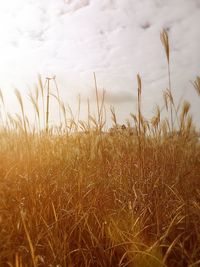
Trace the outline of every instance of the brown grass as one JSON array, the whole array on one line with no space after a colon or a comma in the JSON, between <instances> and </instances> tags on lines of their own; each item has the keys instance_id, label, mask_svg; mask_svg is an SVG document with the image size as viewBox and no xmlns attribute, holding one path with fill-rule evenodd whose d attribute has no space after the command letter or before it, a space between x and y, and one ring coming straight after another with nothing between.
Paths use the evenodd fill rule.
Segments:
<instances>
[{"instance_id":1,"label":"brown grass","mask_svg":"<svg viewBox=\"0 0 200 267\"><path fill-rule=\"evenodd\" d=\"M95 75L94 74L97 103L97 119L90 114L90 105L88 100L88 118L86 122L77 120L71 109L64 105L57 90L57 99L63 119L63 123L57 127L41 130L45 120L45 94L49 95L39 75L39 87L34 95L30 94L30 99L36 115L38 126L31 128L25 113L21 93L15 91L21 108L21 114L16 117L6 113L3 95L0 94L1 101L4 108L4 115L0 135L0 266L20 267L41 266L58 267L93 266L110 267L115 266L126 267L179 267L183 266L198 267L200 262L200 148L197 132L192 122L189 102L183 102L180 109L176 107L173 99L171 87L164 93L165 108L169 117L164 118L158 105L150 122L143 117L141 105L142 85L141 77L137 75L138 87L138 110L136 115L132 113L126 126L120 127L117 122L115 110L111 107L111 114L113 122L113 130L106 132L102 131L105 123L104 104L104 96L100 99ZM169 64L168 34L164 31L161 36L164 42L167 59ZM199 94L199 76L193 85ZM39 107L40 99L42 104L42 113ZM71 115L68 119L68 110Z\"/></svg>"}]
</instances>

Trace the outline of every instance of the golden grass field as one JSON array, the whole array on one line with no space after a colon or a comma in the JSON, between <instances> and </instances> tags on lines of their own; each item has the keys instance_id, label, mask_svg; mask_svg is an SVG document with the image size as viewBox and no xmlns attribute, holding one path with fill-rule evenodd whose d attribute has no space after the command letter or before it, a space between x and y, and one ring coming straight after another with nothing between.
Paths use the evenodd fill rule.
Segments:
<instances>
[{"instance_id":1,"label":"golden grass field","mask_svg":"<svg viewBox=\"0 0 200 267\"><path fill-rule=\"evenodd\" d=\"M100 99L95 77L95 87L97 107L97 117L91 116L88 102L88 121L75 121L73 114L68 119L65 105L60 98L58 91L56 96L64 123L59 127L53 128L48 125L48 95L40 77L36 94L30 94L31 104L35 111L37 126L32 129L27 118L21 94L16 90L16 95L22 112L15 117L6 113L3 95L1 94L1 109L4 114L0 134L0 266L17 267L85 267L179 267L183 266L194 267L200 266L200 145L197 133L190 114L190 104L184 100L178 107L174 102L170 78L170 51L167 32L163 31L161 37L167 60L169 83L168 89L164 93L164 101L167 116L163 118L159 107L157 107L155 116L148 121L143 117L141 107L142 83L140 76L137 76L138 88L137 114L131 114L126 126L118 126L114 109L110 109L114 128L108 132L104 131L104 96ZM200 96L200 79L198 76L192 85ZM41 109L38 104L40 98L44 104ZM41 125L45 117L45 130Z\"/></svg>"}]
</instances>

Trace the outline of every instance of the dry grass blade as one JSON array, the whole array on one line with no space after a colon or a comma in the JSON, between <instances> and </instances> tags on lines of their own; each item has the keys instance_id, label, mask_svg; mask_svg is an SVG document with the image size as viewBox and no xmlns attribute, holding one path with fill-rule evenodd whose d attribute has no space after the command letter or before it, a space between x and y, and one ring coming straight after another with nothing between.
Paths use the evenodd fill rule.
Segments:
<instances>
[{"instance_id":1,"label":"dry grass blade","mask_svg":"<svg viewBox=\"0 0 200 267\"><path fill-rule=\"evenodd\" d=\"M18 89L15 89L15 94L20 105L20 107L23 114L24 112L24 108L22 99L21 94Z\"/></svg>"},{"instance_id":2,"label":"dry grass blade","mask_svg":"<svg viewBox=\"0 0 200 267\"><path fill-rule=\"evenodd\" d=\"M32 259L33 266L36 267L37 267L37 264L35 260L35 254L33 245L31 239L29 232L26 225L25 219L25 215L22 211L20 214L21 214L22 223L25 231L29 246Z\"/></svg>"},{"instance_id":3,"label":"dry grass blade","mask_svg":"<svg viewBox=\"0 0 200 267\"><path fill-rule=\"evenodd\" d=\"M38 74L38 81L41 94L42 98L42 109L43 113L44 125L45 127L45 110L44 97L44 93L47 81L45 81L44 87L43 85L42 78L40 74Z\"/></svg>"},{"instance_id":4,"label":"dry grass blade","mask_svg":"<svg viewBox=\"0 0 200 267\"><path fill-rule=\"evenodd\" d=\"M24 130L27 136L27 128L25 116L23 101L21 95L20 91L17 89L15 89L15 94L20 105L21 113L22 111L23 124Z\"/></svg>"},{"instance_id":5,"label":"dry grass blade","mask_svg":"<svg viewBox=\"0 0 200 267\"><path fill-rule=\"evenodd\" d=\"M195 82L194 80L193 85L198 95L200 96L200 77L198 76L197 75Z\"/></svg>"},{"instance_id":6,"label":"dry grass blade","mask_svg":"<svg viewBox=\"0 0 200 267\"><path fill-rule=\"evenodd\" d=\"M151 122L154 128L157 129L160 123L160 108L157 104L155 110L155 115L152 119Z\"/></svg>"},{"instance_id":7,"label":"dry grass blade","mask_svg":"<svg viewBox=\"0 0 200 267\"><path fill-rule=\"evenodd\" d=\"M163 30L160 34L160 38L165 50L166 56L169 63L170 57L169 41L168 34L166 30Z\"/></svg>"},{"instance_id":8,"label":"dry grass blade","mask_svg":"<svg viewBox=\"0 0 200 267\"><path fill-rule=\"evenodd\" d=\"M200 260L197 261L189 265L188 267L198 267L200 263Z\"/></svg>"},{"instance_id":9,"label":"dry grass blade","mask_svg":"<svg viewBox=\"0 0 200 267\"><path fill-rule=\"evenodd\" d=\"M190 109L191 105L188 101L184 101L183 105L182 114L183 117L187 116L188 113Z\"/></svg>"},{"instance_id":10,"label":"dry grass blade","mask_svg":"<svg viewBox=\"0 0 200 267\"><path fill-rule=\"evenodd\" d=\"M56 77L54 77L54 80L53 78L55 84L57 95L59 106L59 112L60 126L61 124L61 114L60 105L61 101L59 89L56 79Z\"/></svg>"},{"instance_id":11,"label":"dry grass blade","mask_svg":"<svg viewBox=\"0 0 200 267\"><path fill-rule=\"evenodd\" d=\"M94 73L93 72L95 85L96 100L97 109L98 117L98 131L99 129L99 128L101 120L100 108L99 97L98 89L97 85L96 74Z\"/></svg>"},{"instance_id":12,"label":"dry grass blade","mask_svg":"<svg viewBox=\"0 0 200 267\"><path fill-rule=\"evenodd\" d=\"M173 248L176 244L180 238L183 234L182 232L181 234L180 234L176 237L168 248L165 254L163 259L163 263L166 263L167 259L171 252Z\"/></svg>"},{"instance_id":13,"label":"dry grass blade","mask_svg":"<svg viewBox=\"0 0 200 267\"><path fill-rule=\"evenodd\" d=\"M0 99L3 105L6 105L4 103L4 99L3 94L1 88L0 90Z\"/></svg>"},{"instance_id":14,"label":"dry grass blade","mask_svg":"<svg viewBox=\"0 0 200 267\"><path fill-rule=\"evenodd\" d=\"M113 117L111 117L113 124L114 122L115 127L117 127L118 123L117 125L117 120L114 107L110 107L111 115Z\"/></svg>"},{"instance_id":15,"label":"dry grass blade","mask_svg":"<svg viewBox=\"0 0 200 267\"><path fill-rule=\"evenodd\" d=\"M40 113L39 108L37 101L37 96L35 99L31 92L30 91L29 96L29 98L34 108L34 109L36 112L38 119L39 121L40 117Z\"/></svg>"},{"instance_id":16,"label":"dry grass blade","mask_svg":"<svg viewBox=\"0 0 200 267\"><path fill-rule=\"evenodd\" d=\"M39 74L38 73L38 78L39 86L41 93L43 99L44 97L44 88L41 75Z\"/></svg>"}]
</instances>

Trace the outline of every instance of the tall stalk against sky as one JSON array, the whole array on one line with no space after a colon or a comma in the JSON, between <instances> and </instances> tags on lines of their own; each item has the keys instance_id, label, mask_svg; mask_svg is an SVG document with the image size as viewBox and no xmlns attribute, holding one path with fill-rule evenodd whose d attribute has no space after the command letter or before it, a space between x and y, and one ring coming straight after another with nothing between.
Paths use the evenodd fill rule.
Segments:
<instances>
[{"instance_id":1,"label":"tall stalk against sky","mask_svg":"<svg viewBox=\"0 0 200 267\"><path fill-rule=\"evenodd\" d=\"M47 99L46 108L46 133L48 133L49 125L49 103L50 89L50 79L52 79L47 77L46 79L47 81L47 97L46 101Z\"/></svg>"},{"instance_id":2,"label":"tall stalk against sky","mask_svg":"<svg viewBox=\"0 0 200 267\"><path fill-rule=\"evenodd\" d=\"M171 80L170 63L170 52L169 41L168 34L166 30L163 30L160 35L161 41L165 50L165 52L167 60L168 76L169 98L170 104L170 108L171 124L171 129L173 132L173 123L174 125L173 118L173 109L172 111L173 104L172 89L171 84Z\"/></svg>"},{"instance_id":3,"label":"tall stalk against sky","mask_svg":"<svg viewBox=\"0 0 200 267\"><path fill-rule=\"evenodd\" d=\"M95 87L96 101L97 106L98 118L98 126L100 123L100 113L99 100L98 89L97 84L96 75L97 74L93 73L94 77Z\"/></svg>"},{"instance_id":4,"label":"tall stalk against sky","mask_svg":"<svg viewBox=\"0 0 200 267\"><path fill-rule=\"evenodd\" d=\"M141 103L142 85L142 83L141 78L139 74L137 74L137 83L138 87L137 92L137 104L138 111L137 109L138 115L138 140L139 146L138 144L139 154L139 165L140 177L143 178L143 163L142 146L142 134L141 130L142 122Z\"/></svg>"},{"instance_id":5,"label":"tall stalk against sky","mask_svg":"<svg viewBox=\"0 0 200 267\"><path fill-rule=\"evenodd\" d=\"M23 125L25 134L27 135L27 124L25 116L24 107L22 97L20 91L17 89L15 89L15 94L20 105L21 113L22 113Z\"/></svg>"},{"instance_id":6,"label":"tall stalk against sky","mask_svg":"<svg viewBox=\"0 0 200 267\"><path fill-rule=\"evenodd\" d=\"M44 95L44 89L46 85L47 80L46 79L44 86L43 83L42 78L40 74L39 73L38 78L39 87L42 99L42 105L43 119L43 125L45 128L45 107L44 100L45 102Z\"/></svg>"},{"instance_id":7,"label":"tall stalk against sky","mask_svg":"<svg viewBox=\"0 0 200 267\"><path fill-rule=\"evenodd\" d=\"M200 77L198 76L197 75L195 82L194 80L193 85L198 95L200 96Z\"/></svg>"}]
</instances>

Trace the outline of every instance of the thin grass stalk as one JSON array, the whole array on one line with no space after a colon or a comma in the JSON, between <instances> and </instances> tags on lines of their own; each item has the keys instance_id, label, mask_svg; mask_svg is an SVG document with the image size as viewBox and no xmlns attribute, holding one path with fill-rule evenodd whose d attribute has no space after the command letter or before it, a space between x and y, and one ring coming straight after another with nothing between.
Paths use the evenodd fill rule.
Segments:
<instances>
[{"instance_id":1,"label":"thin grass stalk","mask_svg":"<svg viewBox=\"0 0 200 267\"><path fill-rule=\"evenodd\" d=\"M113 124L114 122L114 126L116 129L118 125L117 121L116 112L115 114L115 109L112 105L110 108L111 114L112 117L111 117Z\"/></svg>"},{"instance_id":2,"label":"thin grass stalk","mask_svg":"<svg viewBox=\"0 0 200 267\"><path fill-rule=\"evenodd\" d=\"M68 127L67 121L66 108L64 103L61 99L60 106L61 109L63 114L65 126L65 128L68 132L67 126Z\"/></svg>"},{"instance_id":3,"label":"thin grass stalk","mask_svg":"<svg viewBox=\"0 0 200 267\"><path fill-rule=\"evenodd\" d=\"M78 98L78 104L77 117L77 125L78 125L80 117L80 113L81 103L81 98L79 93ZM77 128L77 130L78 130L78 129Z\"/></svg>"},{"instance_id":4,"label":"thin grass stalk","mask_svg":"<svg viewBox=\"0 0 200 267\"><path fill-rule=\"evenodd\" d=\"M105 90L103 90L101 103L100 108L100 118L101 116L100 121L100 129L102 132L103 128L103 127L105 123L105 118L103 122L103 119L104 118L103 115L104 104L105 98Z\"/></svg>"},{"instance_id":5,"label":"thin grass stalk","mask_svg":"<svg viewBox=\"0 0 200 267\"><path fill-rule=\"evenodd\" d=\"M35 123L37 123L38 127L38 128L39 133L41 129L40 120L40 112L38 103L37 98L36 96L35 99L31 92L30 91L29 95L29 99L32 104L34 109L35 119ZM38 120L38 124L37 122Z\"/></svg>"},{"instance_id":6,"label":"thin grass stalk","mask_svg":"<svg viewBox=\"0 0 200 267\"><path fill-rule=\"evenodd\" d=\"M56 79L56 77L53 77L54 82L56 89L58 101L60 104L61 98L60 100L60 95L58 85ZM59 104L59 114L60 126L62 124L61 115L61 108Z\"/></svg>"},{"instance_id":7,"label":"thin grass stalk","mask_svg":"<svg viewBox=\"0 0 200 267\"><path fill-rule=\"evenodd\" d=\"M95 86L96 100L97 107L98 117L98 129L97 129L99 132L100 128L99 130L100 122L100 109L99 100L98 89L97 84L96 75L94 72L94 78Z\"/></svg>"},{"instance_id":8,"label":"thin grass stalk","mask_svg":"<svg viewBox=\"0 0 200 267\"><path fill-rule=\"evenodd\" d=\"M192 83L199 97L200 95L200 76L197 76L195 81Z\"/></svg>"},{"instance_id":9,"label":"thin grass stalk","mask_svg":"<svg viewBox=\"0 0 200 267\"><path fill-rule=\"evenodd\" d=\"M39 73L38 78L39 86L42 98L42 104L43 118L43 127L45 127L45 106L44 101L45 103L44 96L44 91L46 86L47 80L45 80L45 83L43 87L43 84L42 79L40 74Z\"/></svg>"},{"instance_id":10,"label":"thin grass stalk","mask_svg":"<svg viewBox=\"0 0 200 267\"><path fill-rule=\"evenodd\" d=\"M3 106L4 120L2 116L2 123L4 128L6 128L7 124L8 126L7 116L5 104L4 99L4 98L1 88L0 91L0 99Z\"/></svg>"},{"instance_id":11,"label":"thin grass stalk","mask_svg":"<svg viewBox=\"0 0 200 267\"><path fill-rule=\"evenodd\" d=\"M139 74L137 74L137 81L138 87L137 94L138 110L138 142L139 148L138 146L139 150L139 164L140 178L144 177L143 176L143 165L142 148L142 142L141 125L142 120L141 111L141 95L142 87L141 78Z\"/></svg>"},{"instance_id":12,"label":"thin grass stalk","mask_svg":"<svg viewBox=\"0 0 200 267\"><path fill-rule=\"evenodd\" d=\"M49 129L49 104L50 90L50 79L52 78L46 78L47 80L47 95L46 110L46 133L48 133Z\"/></svg>"},{"instance_id":13,"label":"thin grass stalk","mask_svg":"<svg viewBox=\"0 0 200 267\"><path fill-rule=\"evenodd\" d=\"M32 258L32 262L34 267L37 267L37 264L35 258L35 253L32 241L29 233L27 227L24 216L23 212L21 212L21 216L22 222L25 232L28 242L30 250L31 258Z\"/></svg>"},{"instance_id":14,"label":"thin grass stalk","mask_svg":"<svg viewBox=\"0 0 200 267\"><path fill-rule=\"evenodd\" d=\"M167 60L168 77L168 83L170 95L172 98L172 94L171 79L170 62L170 50L168 34L166 30L163 30L160 35L161 41L165 50L165 52ZM173 131L174 126L173 119L173 111L172 109L173 105L171 97L170 99L170 112L171 126L172 133Z\"/></svg>"},{"instance_id":15,"label":"thin grass stalk","mask_svg":"<svg viewBox=\"0 0 200 267\"><path fill-rule=\"evenodd\" d=\"M23 125L25 134L27 137L27 128L25 116L24 109L23 101L21 95L21 94L18 89L15 89L15 94L17 98L20 105L21 113L22 113Z\"/></svg>"},{"instance_id":16,"label":"thin grass stalk","mask_svg":"<svg viewBox=\"0 0 200 267\"><path fill-rule=\"evenodd\" d=\"M87 107L88 119L87 117L88 125L89 132L91 127L90 126L90 118L91 114L90 109L90 103L88 98L87 101Z\"/></svg>"},{"instance_id":17,"label":"thin grass stalk","mask_svg":"<svg viewBox=\"0 0 200 267\"><path fill-rule=\"evenodd\" d=\"M194 88L196 91L199 97L200 97L200 76L197 76L196 79L192 84L194 87Z\"/></svg>"}]
</instances>

